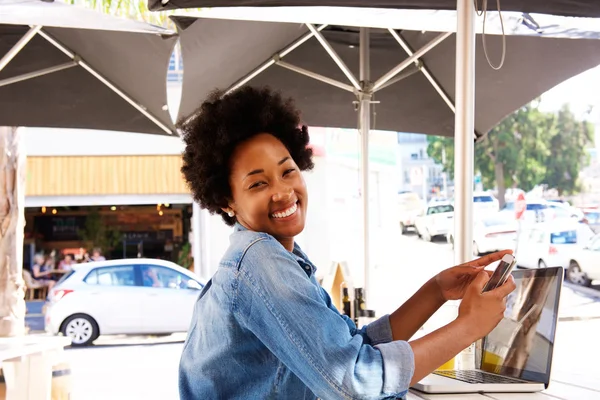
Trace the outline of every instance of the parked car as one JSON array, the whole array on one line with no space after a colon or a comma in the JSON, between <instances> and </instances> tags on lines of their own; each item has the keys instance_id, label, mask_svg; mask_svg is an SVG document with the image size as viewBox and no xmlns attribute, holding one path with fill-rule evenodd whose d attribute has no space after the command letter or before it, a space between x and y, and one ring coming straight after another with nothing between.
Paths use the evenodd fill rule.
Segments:
<instances>
[{"instance_id":1,"label":"parked car","mask_svg":"<svg viewBox=\"0 0 600 400\"><path fill-rule=\"evenodd\" d=\"M453 226L453 222L454 208L452 204L448 203L433 203L428 206L425 212L416 218L415 223L415 227L418 235L425 241L431 241L434 237L441 236L446 236Z\"/></svg>"},{"instance_id":2,"label":"parked car","mask_svg":"<svg viewBox=\"0 0 600 400\"><path fill-rule=\"evenodd\" d=\"M582 221L584 218L584 213L580 210L574 207L570 206L567 202L554 201L550 201L547 203L550 208L554 210L555 218L561 218L572 219L576 221Z\"/></svg>"},{"instance_id":3,"label":"parked car","mask_svg":"<svg viewBox=\"0 0 600 400\"><path fill-rule=\"evenodd\" d=\"M167 334L187 331L190 324L195 301L204 286L193 273L171 262L154 259L121 259L123 260L101 261L77 265L57 283L49 295L45 313L46 331L54 335L61 334L71 337L73 346L88 346L102 334Z\"/></svg>"},{"instance_id":4,"label":"parked car","mask_svg":"<svg viewBox=\"0 0 600 400\"><path fill-rule=\"evenodd\" d=\"M415 228L415 219L424 208L424 202L417 193L408 191L398 193L398 200L399 222L402 233L406 233L409 228Z\"/></svg>"},{"instance_id":5,"label":"parked car","mask_svg":"<svg viewBox=\"0 0 600 400\"><path fill-rule=\"evenodd\" d=\"M473 208L475 213L484 212L488 212L490 211L495 212L499 211L499 201L495 197L488 193L483 192L481 193L474 193L473 198Z\"/></svg>"},{"instance_id":6,"label":"parked car","mask_svg":"<svg viewBox=\"0 0 600 400\"><path fill-rule=\"evenodd\" d=\"M580 223L568 220L559 220L547 223L533 224L524 225L518 237L518 241L516 251L516 257L518 261L518 265L527 268L540 268L560 266L567 269L571 260L577 249L587 244L594 234L587 224Z\"/></svg>"},{"instance_id":7,"label":"parked car","mask_svg":"<svg viewBox=\"0 0 600 400\"><path fill-rule=\"evenodd\" d=\"M473 254L476 256L485 253L509 249L514 251L517 231L517 221L509 221L499 216L496 212L496 215L484 218L479 218L474 221L473 240ZM453 232L449 231L447 238L454 249L454 243Z\"/></svg>"},{"instance_id":8,"label":"parked car","mask_svg":"<svg viewBox=\"0 0 600 400\"><path fill-rule=\"evenodd\" d=\"M522 218L524 222L529 223L551 222L556 216L554 209L549 206L548 202L542 199L538 200L527 200L526 205L526 210ZM500 212L503 218L510 220L515 220L515 205L513 201L507 202Z\"/></svg>"},{"instance_id":9,"label":"parked car","mask_svg":"<svg viewBox=\"0 0 600 400\"><path fill-rule=\"evenodd\" d=\"M597 235L592 238L590 242L582 247L574 251L566 271L566 279L574 283L585 286L590 286L593 280L600 280L600 235Z\"/></svg>"},{"instance_id":10,"label":"parked car","mask_svg":"<svg viewBox=\"0 0 600 400\"><path fill-rule=\"evenodd\" d=\"M584 217L584 222L588 224L592 230L596 233L600 233L600 210L596 209L583 209Z\"/></svg>"}]
</instances>

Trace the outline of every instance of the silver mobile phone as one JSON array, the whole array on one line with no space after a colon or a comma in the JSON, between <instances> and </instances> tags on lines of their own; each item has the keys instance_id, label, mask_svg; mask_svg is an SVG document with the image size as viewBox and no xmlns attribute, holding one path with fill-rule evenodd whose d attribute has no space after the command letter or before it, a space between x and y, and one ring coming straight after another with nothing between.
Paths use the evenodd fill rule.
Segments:
<instances>
[{"instance_id":1,"label":"silver mobile phone","mask_svg":"<svg viewBox=\"0 0 600 400\"><path fill-rule=\"evenodd\" d=\"M486 284L483 289L483 293L494 289L504 284L506 280L516 264L516 258L511 254L504 255L499 264Z\"/></svg>"}]
</instances>

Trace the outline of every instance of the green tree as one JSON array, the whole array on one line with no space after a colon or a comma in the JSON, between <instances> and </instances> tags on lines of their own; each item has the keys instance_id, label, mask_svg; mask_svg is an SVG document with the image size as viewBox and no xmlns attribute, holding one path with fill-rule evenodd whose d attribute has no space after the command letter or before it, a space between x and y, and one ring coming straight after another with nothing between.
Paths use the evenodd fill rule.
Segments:
<instances>
[{"instance_id":1,"label":"green tree","mask_svg":"<svg viewBox=\"0 0 600 400\"><path fill-rule=\"evenodd\" d=\"M123 238L121 233L118 229L108 226L102 215L97 210L93 210L86 216L85 229L80 233L81 237L84 241L91 242L93 247L99 247L105 252L107 252L122 242Z\"/></svg>"},{"instance_id":2,"label":"green tree","mask_svg":"<svg viewBox=\"0 0 600 400\"><path fill-rule=\"evenodd\" d=\"M94 9L103 13L115 16L142 21L170 29L176 29L169 17L174 11L150 12L147 7L147 0L63 0L68 4L81 6ZM179 14L188 12L192 12L195 10L178 10Z\"/></svg>"},{"instance_id":3,"label":"green tree","mask_svg":"<svg viewBox=\"0 0 600 400\"><path fill-rule=\"evenodd\" d=\"M554 134L550 140L550 153L546 163L545 183L550 187L558 189L560 194L572 194L578 192L580 188L578 180L579 171L589 163L589 157L586 152L586 148L592 143L593 133L593 128L589 122L577 120L569 108L566 104L553 118Z\"/></svg>"},{"instance_id":4,"label":"green tree","mask_svg":"<svg viewBox=\"0 0 600 400\"><path fill-rule=\"evenodd\" d=\"M504 196L506 188L515 186L527 191L538 184L545 183L563 193L569 194L578 191L577 177L581 169L585 164L585 146L589 144L593 135L593 129L589 123L578 121L566 106L557 113L542 113L533 102L522 107L508 116L489 132L482 140L475 144L475 171L480 173L485 187L497 187L500 205L504 205ZM433 137L429 136L427 154L443 166L444 170L453 178L454 168L454 138ZM444 151L447 156L443 163Z\"/></svg>"},{"instance_id":5,"label":"green tree","mask_svg":"<svg viewBox=\"0 0 600 400\"><path fill-rule=\"evenodd\" d=\"M504 206L504 198L506 187L519 187L525 190L530 190L544 179L545 167L545 160L549 153L547 144L549 128L548 117L531 104L528 104L508 116L489 132L480 142L475 145L475 170L481 172L483 183L486 187L497 187L500 205Z\"/></svg>"},{"instance_id":6,"label":"green tree","mask_svg":"<svg viewBox=\"0 0 600 400\"><path fill-rule=\"evenodd\" d=\"M428 156L434 160L438 164L442 165L443 169L448 175L449 180L454 178L454 138L438 136L428 135L427 140L428 144L427 151Z\"/></svg>"}]
</instances>

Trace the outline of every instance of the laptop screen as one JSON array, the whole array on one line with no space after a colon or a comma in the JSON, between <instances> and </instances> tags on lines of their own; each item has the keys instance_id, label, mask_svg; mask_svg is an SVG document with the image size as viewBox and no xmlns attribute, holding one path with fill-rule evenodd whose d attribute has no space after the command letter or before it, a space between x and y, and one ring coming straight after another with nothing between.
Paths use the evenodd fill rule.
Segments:
<instances>
[{"instance_id":1,"label":"laptop screen","mask_svg":"<svg viewBox=\"0 0 600 400\"><path fill-rule=\"evenodd\" d=\"M516 270L512 273L517 287L509 296L507 300L507 308L503 319L495 329L484 338L481 357L481 369L485 371L532 381L548 384L550 380L550 372L557 321L560 292L563 278L563 268L547 268L546 269Z\"/></svg>"}]
</instances>

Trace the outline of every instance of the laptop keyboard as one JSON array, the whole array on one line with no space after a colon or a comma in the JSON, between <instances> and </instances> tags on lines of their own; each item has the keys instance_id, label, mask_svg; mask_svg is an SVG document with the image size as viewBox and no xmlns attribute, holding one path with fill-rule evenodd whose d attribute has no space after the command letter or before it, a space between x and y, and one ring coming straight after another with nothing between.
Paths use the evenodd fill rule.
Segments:
<instances>
[{"instance_id":1,"label":"laptop keyboard","mask_svg":"<svg viewBox=\"0 0 600 400\"><path fill-rule=\"evenodd\" d=\"M514 378L491 374L476 370L442 370L440 371L435 371L434 374L454 379L473 384L479 383L494 384L506 384L525 383L527 382Z\"/></svg>"}]
</instances>

